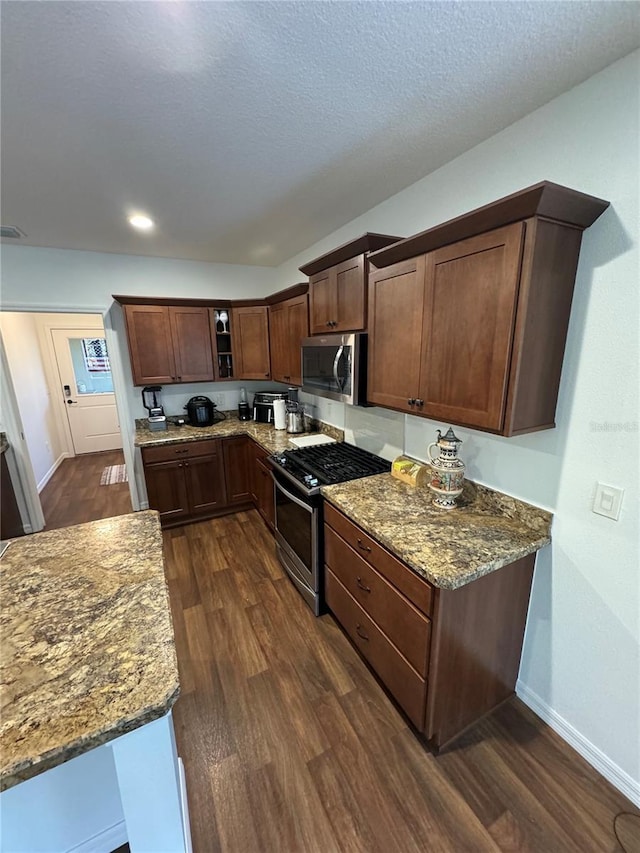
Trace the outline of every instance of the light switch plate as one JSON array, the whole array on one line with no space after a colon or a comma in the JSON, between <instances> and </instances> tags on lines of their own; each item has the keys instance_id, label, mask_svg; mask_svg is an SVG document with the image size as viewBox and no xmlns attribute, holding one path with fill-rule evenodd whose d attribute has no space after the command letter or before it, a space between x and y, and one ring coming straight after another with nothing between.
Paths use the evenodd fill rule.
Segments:
<instances>
[{"instance_id":1,"label":"light switch plate","mask_svg":"<svg viewBox=\"0 0 640 853\"><path fill-rule=\"evenodd\" d=\"M601 483L597 483L593 506L593 512L615 520L619 519L624 490L616 487L606 485Z\"/></svg>"}]
</instances>

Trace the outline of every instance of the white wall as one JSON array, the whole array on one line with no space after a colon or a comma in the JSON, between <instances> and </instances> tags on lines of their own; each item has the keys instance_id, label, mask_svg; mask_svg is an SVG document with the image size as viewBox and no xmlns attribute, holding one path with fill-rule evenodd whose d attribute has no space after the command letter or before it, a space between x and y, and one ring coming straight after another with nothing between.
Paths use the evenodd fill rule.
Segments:
<instances>
[{"instance_id":1,"label":"white wall","mask_svg":"<svg viewBox=\"0 0 640 853\"><path fill-rule=\"evenodd\" d=\"M63 449L53 410L51 396L40 346L36 317L31 314L3 312L0 316L0 326L15 392L23 423L25 438L39 492L47 481L61 456Z\"/></svg>"},{"instance_id":2,"label":"white wall","mask_svg":"<svg viewBox=\"0 0 640 853\"><path fill-rule=\"evenodd\" d=\"M298 280L298 265L366 231L410 235L541 180L550 180L611 201L611 208L584 234L559 398L556 430L506 439L456 427L471 478L554 511L553 545L539 554L520 676L520 694L579 747L627 793L640 799L639 669L640 595L638 511L639 450L638 445L639 288L638 281L639 55L635 52L324 239L277 270L283 287ZM315 401L330 422L347 428L347 436L386 455L399 444L398 417L404 423L404 451L423 460L439 424L411 416L376 418L376 410L345 412L339 404ZM626 489L620 521L616 522L591 513L591 504L597 480Z\"/></svg>"}]
</instances>

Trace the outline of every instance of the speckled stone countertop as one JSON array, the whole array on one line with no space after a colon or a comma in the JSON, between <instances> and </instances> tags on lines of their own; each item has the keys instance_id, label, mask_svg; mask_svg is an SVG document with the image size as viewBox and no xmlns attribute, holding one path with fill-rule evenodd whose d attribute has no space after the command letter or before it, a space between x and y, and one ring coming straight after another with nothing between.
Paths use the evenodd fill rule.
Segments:
<instances>
[{"instance_id":1,"label":"speckled stone countertop","mask_svg":"<svg viewBox=\"0 0 640 853\"><path fill-rule=\"evenodd\" d=\"M0 585L2 625L0 708L0 791L12 786L168 713L179 693L178 671L163 561L159 517L155 511L146 511L26 536L12 542L0 561Z\"/></svg>"},{"instance_id":2,"label":"speckled stone countertop","mask_svg":"<svg viewBox=\"0 0 640 853\"><path fill-rule=\"evenodd\" d=\"M467 480L455 510L441 510L433 505L431 493L427 487L412 487L387 474L383 474L321 488L324 497L427 580L441 589L456 589L537 550L550 543L551 513Z\"/></svg>"},{"instance_id":3,"label":"speckled stone countertop","mask_svg":"<svg viewBox=\"0 0 640 853\"><path fill-rule=\"evenodd\" d=\"M288 434L285 430L275 430L272 425L247 421L239 421L235 413L227 412L225 420L208 427L178 426L170 422L166 431L153 431L149 430L144 419L136 420L135 445L139 447L161 446L167 444L241 435L248 435L271 454L293 448L289 440L298 436ZM318 424L318 428L304 434L309 435L315 432L321 432L339 440L343 439L343 431L325 424Z\"/></svg>"}]
</instances>

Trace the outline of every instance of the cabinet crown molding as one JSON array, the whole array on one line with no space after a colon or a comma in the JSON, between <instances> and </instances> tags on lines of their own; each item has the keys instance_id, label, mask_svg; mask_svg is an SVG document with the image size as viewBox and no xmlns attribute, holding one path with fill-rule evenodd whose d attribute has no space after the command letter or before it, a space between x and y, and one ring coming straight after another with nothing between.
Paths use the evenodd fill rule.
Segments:
<instances>
[{"instance_id":1,"label":"cabinet crown molding","mask_svg":"<svg viewBox=\"0 0 640 853\"><path fill-rule=\"evenodd\" d=\"M359 237L345 243L330 252L307 263L298 269L304 274L310 276L356 256L378 250L402 240L401 237L368 232Z\"/></svg>"},{"instance_id":2,"label":"cabinet crown molding","mask_svg":"<svg viewBox=\"0 0 640 853\"><path fill-rule=\"evenodd\" d=\"M383 268L407 259L512 223L534 217L546 219L583 230L589 227L609 206L609 202L548 181L543 181L424 231L373 252L369 256L370 263L377 268Z\"/></svg>"}]
</instances>

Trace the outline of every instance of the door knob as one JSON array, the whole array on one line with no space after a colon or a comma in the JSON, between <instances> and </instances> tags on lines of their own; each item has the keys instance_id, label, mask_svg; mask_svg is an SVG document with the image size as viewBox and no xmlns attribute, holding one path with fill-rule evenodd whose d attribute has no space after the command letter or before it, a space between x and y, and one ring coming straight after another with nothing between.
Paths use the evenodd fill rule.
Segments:
<instances>
[{"instance_id":1,"label":"door knob","mask_svg":"<svg viewBox=\"0 0 640 853\"><path fill-rule=\"evenodd\" d=\"M78 404L77 403L77 401L76 401L69 399L66 401L68 405Z\"/></svg>"}]
</instances>

